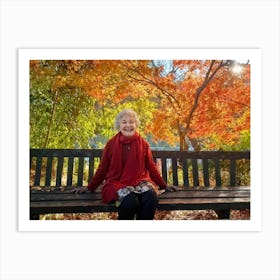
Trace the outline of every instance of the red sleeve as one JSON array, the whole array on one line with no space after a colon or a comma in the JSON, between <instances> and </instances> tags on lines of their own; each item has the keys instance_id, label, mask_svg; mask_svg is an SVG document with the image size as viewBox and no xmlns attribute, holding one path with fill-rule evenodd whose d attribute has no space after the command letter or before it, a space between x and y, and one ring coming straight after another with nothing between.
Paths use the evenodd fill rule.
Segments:
<instances>
[{"instance_id":1,"label":"red sleeve","mask_svg":"<svg viewBox=\"0 0 280 280\"><path fill-rule=\"evenodd\" d=\"M147 155L146 162L147 168L149 172L150 177L153 181L155 183L162 189L167 187L167 185L165 181L162 178L159 172L157 167L154 162L151 150L150 149L148 145L147 151Z\"/></svg>"},{"instance_id":2,"label":"red sleeve","mask_svg":"<svg viewBox=\"0 0 280 280\"><path fill-rule=\"evenodd\" d=\"M101 185L104 180L110 165L110 157L111 159L110 153L110 147L109 143L107 143L104 149L102 154L102 158L100 163L94 175L88 185L88 189L91 191L93 191Z\"/></svg>"}]
</instances>

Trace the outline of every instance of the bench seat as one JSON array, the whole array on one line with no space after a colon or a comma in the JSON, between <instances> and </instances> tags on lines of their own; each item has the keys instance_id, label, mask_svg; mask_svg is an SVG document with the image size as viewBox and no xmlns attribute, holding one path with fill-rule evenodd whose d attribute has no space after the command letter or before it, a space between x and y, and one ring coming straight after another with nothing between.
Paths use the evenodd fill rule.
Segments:
<instances>
[{"instance_id":1,"label":"bench seat","mask_svg":"<svg viewBox=\"0 0 280 280\"><path fill-rule=\"evenodd\" d=\"M228 218L229 214L229 209L250 209L250 188L248 187L194 187L180 187L177 192L165 192L159 195L159 199L158 210L207 210L209 209L216 210L220 218ZM48 187L44 187L33 190L30 191L30 219L38 219L40 214L61 213L81 213L104 212L113 212L117 211L117 207L113 204L102 204L100 191L77 194L71 192L73 187L58 188Z\"/></svg>"}]
</instances>

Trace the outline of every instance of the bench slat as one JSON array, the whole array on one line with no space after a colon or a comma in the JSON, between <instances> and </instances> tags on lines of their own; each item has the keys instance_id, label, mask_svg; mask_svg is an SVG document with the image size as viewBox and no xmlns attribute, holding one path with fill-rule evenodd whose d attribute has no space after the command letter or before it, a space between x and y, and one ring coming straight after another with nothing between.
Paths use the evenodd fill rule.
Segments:
<instances>
[{"instance_id":1,"label":"bench slat","mask_svg":"<svg viewBox=\"0 0 280 280\"><path fill-rule=\"evenodd\" d=\"M209 178L209 174L208 167L209 169L208 159L203 159L203 175L204 185L206 186L210 186Z\"/></svg>"},{"instance_id":2,"label":"bench slat","mask_svg":"<svg viewBox=\"0 0 280 280\"><path fill-rule=\"evenodd\" d=\"M200 185L199 182L198 168L197 159L192 159L192 164L193 180L193 185L198 186Z\"/></svg>"},{"instance_id":3,"label":"bench slat","mask_svg":"<svg viewBox=\"0 0 280 280\"><path fill-rule=\"evenodd\" d=\"M162 157L164 158L161 158L162 162L161 165L162 163L162 176L165 182L167 182L167 162L166 157Z\"/></svg>"},{"instance_id":4,"label":"bench slat","mask_svg":"<svg viewBox=\"0 0 280 280\"><path fill-rule=\"evenodd\" d=\"M83 186L83 175L84 163L84 159L83 157L79 157L78 160L79 164L78 162L78 176L77 185L81 186L82 184Z\"/></svg>"},{"instance_id":5,"label":"bench slat","mask_svg":"<svg viewBox=\"0 0 280 280\"><path fill-rule=\"evenodd\" d=\"M72 179L73 169L74 158L73 156L69 156L68 159L67 177L67 186L72 186L72 182L73 178Z\"/></svg>"},{"instance_id":6,"label":"bench slat","mask_svg":"<svg viewBox=\"0 0 280 280\"><path fill-rule=\"evenodd\" d=\"M236 184L236 160L232 159L230 161L230 186L235 186Z\"/></svg>"},{"instance_id":7,"label":"bench slat","mask_svg":"<svg viewBox=\"0 0 280 280\"><path fill-rule=\"evenodd\" d=\"M178 176L177 167L178 169L177 157L174 157L170 160L172 160L172 173L173 185L178 186Z\"/></svg>"},{"instance_id":8,"label":"bench slat","mask_svg":"<svg viewBox=\"0 0 280 280\"><path fill-rule=\"evenodd\" d=\"M94 157L90 157L89 160L89 164L88 162L89 166L89 170L88 175L87 182L91 182L90 181L94 174Z\"/></svg>"},{"instance_id":9,"label":"bench slat","mask_svg":"<svg viewBox=\"0 0 280 280\"><path fill-rule=\"evenodd\" d=\"M179 187L178 190L179 192L184 191L250 191L250 187L246 186L236 186L218 187L214 187L208 186L210 187L198 186L192 186L186 187ZM58 187L52 186L43 186L39 187L31 187L30 193L42 193L46 192L50 193L71 193L71 191L78 187L82 187L80 186L62 186ZM96 191L92 192L93 194L96 193L100 192L100 186ZM177 192L172 192L175 193L179 193Z\"/></svg>"},{"instance_id":10,"label":"bench slat","mask_svg":"<svg viewBox=\"0 0 280 280\"><path fill-rule=\"evenodd\" d=\"M250 208L250 199L245 197L246 198L217 198L213 199L209 198L181 199L165 199L159 201L158 210L194 210L201 209L199 210L208 209L228 209L230 206L230 209L245 209ZM63 203L60 201L50 201L47 203L41 201L31 202L32 214L61 213L68 213L91 212L108 212L106 211L113 212L117 211L117 207L111 204L104 204L99 200L82 200L77 203L77 201L70 200L72 201L63 201Z\"/></svg>"},{"instance_id":11,"label":"bench slat","mask_svg":"<svg viewBox=\"0 0 280 280\"><path fill-rule=\"evenodd\" d=\"M161 200L158 206L158 210L207 210L211 209L213 210L236 209L240 210L243 209L250 209L250 199L248 198L218 198L214 199L208 198L203 198L201 199L195 199L189 200L187 204L186 201L188 201L184 199L178 200L180 199L175 199Z\"/></svg>"},{"instance_id":12,"label":"bench slat","mask_svg":"<svg viewBox=\"0 0 280 280\"><path fill-rule=\"evenodd\" d=\"M45 183L46 185L50 185L51 183L52 167L53 157L48 157L47 160L46 172Z\"/></svg>"},{"instance_id":13,"label":"bench slat","mask_svg":"<svg viewBox=\"0 0 280 280\"><path fill-rule=\"evenodd\" d=\"M166 193L159 195L159 199L163 200L173 198L183 198L187 199L198 198L213 198L218 197L216 198L245 197L249 197L251 192L247 191L217 191L211 190L213 191L181 191L169 193ZM39 192L31 194L31 202L38 201L61 201L72 200L76 201L87 200L101 200L102 198L100 192L92 193L76 194L68 192L58 192L54 193L52 192L46 193Z\"/></svg>"},{"instance_id":14,"label":"bench slat","mask_svg":"<svg viewBox=\"0 0 280 280\"><path fill-rule=\"evenodd\" d=\"M186 158L182 158L184 159L181 159L182 164L183 176L183 182L184 186L188 186L190 185L189 182L188 167L188 160Z\"/></svg>"},{"instance_id":15,"label":"bench slat","mask_svg":"<svg viewBox=\"0 0 280 280\"><path fill-rule=\"evenodd\" d=\"M56 186L60 186L61 184L62 174L63 168L63 164L64 158L63 156L59 156L58 159L57 167L56 170L57 170L56 175Z\"/></svg>"},{"instance_id":16,"label":"bench slat","mask_svg":"<svg viewBox=\"0 0 280 280\"><path fill-rule=\"evenodd\" d=\"M220 160L218 159L216 159L214 160L215 164L215 172L216 186L220 186L222 185L221 180L221 173L220 164Z\"/></svg>"},{"instance_id":17,"label":"bench slat","mask_svg":"<svg viewBox=\"0 0 280 280\"><path fill-rule=\"evenodd\" d=\"M41 177L41 172L42 162L42 158L40 155L38 158L37 156L36 162L35 177L34 184L36 185L40 185Z\"/></svg>"},{"instance_id":18,"label":"bench slat","mask_svg":"<svg viewBox=\"0 0 280 280\"><path fill-rule=\"evenodd\" d=\"M232 197L218 198L209 198L203 197L201 198L179 198L177 199L173 198L163 199L159 201L159 205L170 204L192 205L197 204L213 204L211 205L222 203L233 203L240 204L250 202L250 199L247 197L242 197L236 198ZM58 208L67 206L68 207L75 207L89 205L93 206L95 205L106 208L109 204L105 204L99 200L68 200L62 201L58 200L53 200L45 202L46 201L32 201L31 204L32 209L41 207L44 208L50 208L54 207ZM204 207L200 209L205 209Z\"/></svg>"}]
</instances>

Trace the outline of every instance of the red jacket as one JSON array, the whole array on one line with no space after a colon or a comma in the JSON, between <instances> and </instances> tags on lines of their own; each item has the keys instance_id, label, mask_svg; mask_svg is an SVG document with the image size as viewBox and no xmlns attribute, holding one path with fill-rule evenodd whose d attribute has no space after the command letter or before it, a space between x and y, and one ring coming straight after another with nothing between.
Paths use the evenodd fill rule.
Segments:
<instances>
[{"instance_id":1,"label":"red jacket","mask_svg":"<svg viewBox=\"0 0 280 280\"><path fill-rule=\"evenodd\" d=\"M141 181L149 181L155 184L160 188L164 188L167 186L165 182L160 175L156 166L153 160L152 152L151 151L148 142L141 137L141 142L144 160L142 161L144 165L141 168L143 171L140 176L138 182L129 182L129 184L123 184L112 180L109 174L115 173L110 170L112 156L113 150L115 148L114 143L113 137L107 143L104 149L101 162L95 174L88 185L88 190L93 191L104 182L105 183L102 189L102 194L103 202L109 203L118 199L117 194L117 190L124 187L128 185L137 185ZM124 162L128 155L129 149L129 145L123 143L122 150L122 161ZM134 165L129 168L133 171Z\"/></svg>"}]
</instances>

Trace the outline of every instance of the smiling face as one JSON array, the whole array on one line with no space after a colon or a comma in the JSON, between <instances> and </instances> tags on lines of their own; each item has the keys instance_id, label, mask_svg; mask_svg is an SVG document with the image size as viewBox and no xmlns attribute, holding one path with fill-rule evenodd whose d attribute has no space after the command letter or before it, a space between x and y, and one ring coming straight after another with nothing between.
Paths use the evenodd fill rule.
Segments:
<instances>
[{"instance_id":1,"label":"smiling face","mask_svg":"<svg viewBox=\"0 0 280 280\"><path fill-rule=\"evenodd\" d=\"M124 115L120 120L120 131L124 136L129 137L133 136L136 132L137 126L135 118L132 117L128 115Z\"/></svg>"}]
</instances>

